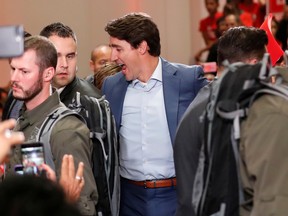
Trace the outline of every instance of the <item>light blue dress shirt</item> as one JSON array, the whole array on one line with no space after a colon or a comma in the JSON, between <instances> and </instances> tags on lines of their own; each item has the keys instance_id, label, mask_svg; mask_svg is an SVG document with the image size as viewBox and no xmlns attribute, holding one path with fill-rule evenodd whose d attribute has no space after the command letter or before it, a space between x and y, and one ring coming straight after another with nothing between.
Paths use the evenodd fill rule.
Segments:
<instances>
[{"instance_id":1,"label":"light blue dress shirt","mask_svg":"<svg viewBox=\"0 0 288 216\"><path fill-rule=\"evenodd\" d=\"M119 133L120 137L120 173L122 177L129 179L138 181L156 179L161 179L174 177L175 173L173 157L173 149L170 138L164 103L162 76L162 68L161 59L159 58L158 65L147 83L143 83L138 80L134 80L129 85L125 97L123 108L122 119Z\"/></svg>"}]
</instances>

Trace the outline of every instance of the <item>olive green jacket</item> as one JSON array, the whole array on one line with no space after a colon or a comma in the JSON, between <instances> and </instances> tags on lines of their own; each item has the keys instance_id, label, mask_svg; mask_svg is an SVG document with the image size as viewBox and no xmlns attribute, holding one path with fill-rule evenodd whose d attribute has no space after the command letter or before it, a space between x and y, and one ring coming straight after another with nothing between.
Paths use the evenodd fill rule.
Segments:
<instances>
[{"instance_id":1,"label":"olive green jacket","mask_svg":"<svg viewBox=\"0 0 288 216\"><path fill-rule=\"evenodd\" d=\"M263 216L274 215L283 216L288 214L288 101L280 97L271 95L264 95L254 102L249 111L249 116L241 126L241 131L240 154L241 158L240 167L241 178L244 190L245 202L240 207L240 215ZM288 73L282 74L287 82Z\"/></svg>"},{"instance_id":2,"label":"olive green jacket","mask_svg":"<svg viewBox=\"0 0 288 216\"><path fill-rule=\"evenodd\" d=\"M92 167L92 143L89 137L89 130L86 125L75 116L69 115L56 123L52 130L50 138L50 144L56 171L57 178L59 178L60 174L62 159L65 154L71 154L74 158L75 167L78 167L78 164L81 160L84 164L84 176L85 184L80 196L78 204L79 209L83 215L95 215L95 205L98 199L98 195L94 178L91 167ZM22 113L19 118L16 125L15 130L19 131L23 131L27 142L32 142L36 140L36 136L40 127L47 115L60 106L66 106L61 103L57 92L54 92L47 100L32 110L23 112ZM17 146L14 150L12 157L7 165L6 175L8 176L12 174L16 164L21 164L20 146Z\"/></svg>"}]
</instances>

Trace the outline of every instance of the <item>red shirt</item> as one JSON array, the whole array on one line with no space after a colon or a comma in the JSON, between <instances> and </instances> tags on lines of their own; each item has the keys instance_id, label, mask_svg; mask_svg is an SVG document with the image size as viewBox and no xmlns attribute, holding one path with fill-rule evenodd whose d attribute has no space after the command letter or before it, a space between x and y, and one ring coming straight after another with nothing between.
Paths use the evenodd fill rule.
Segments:
<instances>
[{"instance_id":1,"label":"red shirt","mask_svg":"<svg viewBox=\"0 0 288 216\"><path fill-rule=\"evenodd\" d=\"M216 36L215 32L217 28L217 21L223 14L221 12L217 12L214 16L214 17L209 16L205 18L200 20L199 31L202 32L207 32L210 40L216 40L217 37Z\"/></svg>"},{"instance_id":2,"label":"red shirt","mask_svg":"<svg viewBox=\"0 0 288 216\"><path fill-rule=\"evenodd\" d=\"M239 17L241 21L241 22L244 26L248 26L249 27L253 26L253 18L251 14L247 12L243 11L240 15L240 17Z\"/></svg>"},{"instance_id":3,"label":"red shirt","mask_svg":"<svg viewBox=\"0 0 288 216\"><path fill-rule=\"evenodd\" d=\"M247 12L251 14L253 19L253 26L258 27L260 27L264 20L265 14L261 11L261 7L259 3L252 2L254 3L247 5L243 3L239 3L238 6L240 10Z\"/></svg>"}]
</instances>

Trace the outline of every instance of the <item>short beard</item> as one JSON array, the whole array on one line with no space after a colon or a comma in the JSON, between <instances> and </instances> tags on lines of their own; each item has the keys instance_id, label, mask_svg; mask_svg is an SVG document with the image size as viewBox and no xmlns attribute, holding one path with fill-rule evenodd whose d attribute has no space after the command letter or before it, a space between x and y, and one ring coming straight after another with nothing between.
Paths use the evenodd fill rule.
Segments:
<instances>
[{"instance_id":1,"label":"short beard","mask_svg":"<svg viewBox=\"0 0 288 216\"><path fill-rule=\"evenodd\" d=\"M23 97L17 97L16 95L15 99L24 101L25 103L31 100L41 92L43 88L43 79L41 75L40 73L37 81L34 86L33 86L29 89L25 91L20 87L18 88L21 88L23 92Z\"/></svg>"}]
</instances>

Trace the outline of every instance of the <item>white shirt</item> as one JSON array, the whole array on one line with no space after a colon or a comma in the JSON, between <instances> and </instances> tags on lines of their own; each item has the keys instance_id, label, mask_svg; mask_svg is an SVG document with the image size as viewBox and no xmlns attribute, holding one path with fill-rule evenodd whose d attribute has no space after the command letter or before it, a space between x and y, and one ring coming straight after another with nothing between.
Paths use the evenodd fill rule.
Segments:
<instances>
[{"instance_id":1,"label":"white shirt","mask_svg":"<svg viewBox=\"0 0 288 216\"><path fill-rule=\"evenodd\" d=\"M128 179L140 181L144 180L159 179L174 177L175 173L173 155L173 149L170 137L166 115L164 102L162 76L162 65L160 57L159 60L158 65L147 83L142 83L138 80L134 80L129 84L124 101L122 117L119 134L120 136L120 172L121 176Z\"/></svg>"}]
</instances>

